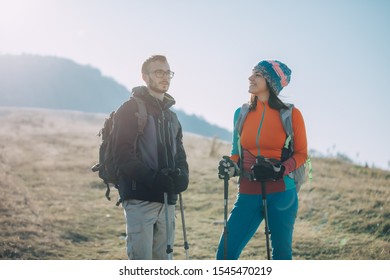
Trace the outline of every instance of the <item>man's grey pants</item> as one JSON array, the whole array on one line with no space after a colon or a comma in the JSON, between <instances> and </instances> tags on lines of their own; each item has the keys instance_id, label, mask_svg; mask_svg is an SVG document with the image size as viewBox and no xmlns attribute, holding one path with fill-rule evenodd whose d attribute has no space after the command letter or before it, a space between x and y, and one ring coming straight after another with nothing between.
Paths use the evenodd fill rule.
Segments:
<instances>
[{"instance_id":1,"label":"man's grey pants","mask_svg":"<svg viewBox=\"0 0 390 280\"><path fill-rule=\"evenodd\" d=\"M169 258L166 252L167 246L167 239L165 207L163 203L153 202L131 199L132 200L127 200L122 203L126 220L126 231L127 235L126 239L127 253L129 259L134 260L149 260L153 259L158 260L165 260ZM175 237L175 205L168 205L170 242L171 247L172 249Z\"/></svg>"}]
</instances>

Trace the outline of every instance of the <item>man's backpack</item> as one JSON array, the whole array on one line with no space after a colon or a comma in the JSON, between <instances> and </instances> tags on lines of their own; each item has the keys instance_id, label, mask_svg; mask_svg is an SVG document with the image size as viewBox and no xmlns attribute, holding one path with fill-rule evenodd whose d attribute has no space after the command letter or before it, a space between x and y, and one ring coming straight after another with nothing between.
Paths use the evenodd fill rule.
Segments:
<instances>
[{"instance_id":1,"label":"man's backpack","mask_svg":"<svg viewBox=\"0 0 390 280\"><path fill-rule=\"evenodd\" d=\"M286 103L287 109L280 110L280 115L283 126L287 136L284 146L282 149L282 161L290 157L294 154L294 135L292 123L292 112L294 105ZM298 192L301 186L306 180L306 168L308 165L309 171L309 177L311 180L311 162L309 157L305 163L295 170L287 175L294 180ZM238 134L241 135L242 127L247 115L250 112L249 103L244 103L241 108L240 113L235 125L235 128Z\"/></svg>"},{"instance_id":2,"label":"man's backpack","mask_svg":"<svg viewBox=\"0 0 390 280\"><path fill-rule=\"evenodd\" d=\"M109 117L105 119L103 127L99 132L97 136L101 137L101 143L99 149L99 162L97 163L91 168L93 172L98 172L98 176L103 180L107 187L105 196L109 200L111 200L110 195L110 184L111 184L118 188L119 180L119 171L114 161L113 150L114 150L113 143L113 132L115 111L110 113ZM138 122L138 135L143 134L143 132L147 122L147 111L143 100L138 97L132 96L131 99L135 99L137 103L138 111L135 115L137 116ZM116 205L119 205L121 201L119 199Z\"/></svg>"}]
</instances>

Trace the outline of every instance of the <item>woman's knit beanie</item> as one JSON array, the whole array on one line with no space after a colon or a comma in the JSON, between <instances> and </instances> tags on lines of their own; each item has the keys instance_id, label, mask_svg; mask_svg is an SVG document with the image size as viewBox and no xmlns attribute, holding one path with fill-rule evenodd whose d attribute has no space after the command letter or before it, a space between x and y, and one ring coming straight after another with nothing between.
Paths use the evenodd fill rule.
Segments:
<instances>
[{"instance_id":1,"label":"woman's knit beanie","mask_svg":"<svg viewBox=\"0 0 390 280\"><path fill-rule=\"evenodd\" d=\"M291 71L288 66L281 62L276 60L262 60L254 67L254 71L259 72L268 82L274 91L277 96L283 88L287 86L290 81Z\"/></svg>"}]
</instances>

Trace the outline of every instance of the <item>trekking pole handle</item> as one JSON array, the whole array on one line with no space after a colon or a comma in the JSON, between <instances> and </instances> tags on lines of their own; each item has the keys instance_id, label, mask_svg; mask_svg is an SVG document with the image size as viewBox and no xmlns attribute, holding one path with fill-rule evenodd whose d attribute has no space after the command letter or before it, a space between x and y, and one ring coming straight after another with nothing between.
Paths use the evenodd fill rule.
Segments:
<instances>
[{"instance_id":1,"label":"trekking pole handle","mask_svg":"<svg viewBox=\"0 0 390 280\"><path fill-rule=\"evenodd\" d=\"M224 198L227 199L228 195L228 182L229 180L226 176L224 179Z\"/></svg>"}]
</instances>

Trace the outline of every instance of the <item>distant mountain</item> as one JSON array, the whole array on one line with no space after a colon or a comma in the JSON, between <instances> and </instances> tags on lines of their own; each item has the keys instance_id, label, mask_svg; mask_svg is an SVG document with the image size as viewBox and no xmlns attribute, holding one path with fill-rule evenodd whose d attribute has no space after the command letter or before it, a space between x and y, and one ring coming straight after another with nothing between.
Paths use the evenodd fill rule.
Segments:
<instances>
[{"instance_id":1,"label":"distant mountain","mask_svg":"<svg viewBox=\"0 0 390 280\"><path fill-rule=\"evenodd\" d=\"M117 108L130 96L130 91L125 87L111 78L103 76L99 70L93 67L78 64L68 59L50 56L26 55L0 55L0 106L33 107L56 109L74 110L87 112L108 113ZM209 123L196 115L189 115L182 111L175 110L183 126L183 130L208 137L217 137L223 140L231 141L231 132L225 129Z\"/></svg>"},{"instance_id":2,"label":"distant mountain","mask_svg":"<svg viewBox=\"0 0 390 280\"><path fill-rule=\"evenodd\" d=\"M110 78L102 76L100 71L92 67L79 65L70 60L61 58L30 55L10 56L12 55L0 55L0 104L3 106L15 106L40 107L54 109L63 109L76 110L90 112L109 112L115 108L124 100L128 99L129 93L126 88Z\"/></svg>"}]
</instances>

